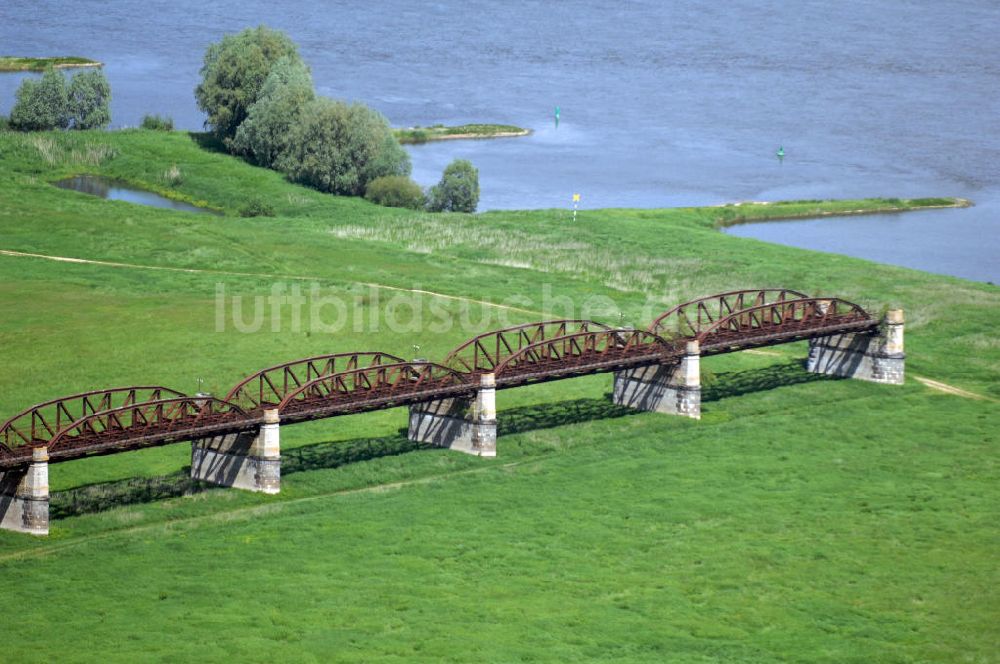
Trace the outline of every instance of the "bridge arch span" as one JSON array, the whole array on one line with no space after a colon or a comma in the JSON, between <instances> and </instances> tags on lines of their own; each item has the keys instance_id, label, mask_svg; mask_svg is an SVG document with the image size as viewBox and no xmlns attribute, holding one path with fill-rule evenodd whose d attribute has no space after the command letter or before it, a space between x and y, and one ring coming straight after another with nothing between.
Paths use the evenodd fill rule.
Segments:
<instances>
[{"instance_id":1,"label":"bridge arch span","mask_svg":"<svg viewBox=\"0 0 1000 664\"><path fill-rule=\"evenodd\" d=\"M59 432L76 421L89 415L115 408L168 398L185 397L184 393L162 386L128 386L93 391L62 397L32 406L11 417L0 426L0 459L7 458L31 457L30 447L49 444Z\"/></svg>"},{"instance_id":2,"label":"bridge arch span","mask_svg":"<svg viewBox=\"0 0 1000 664\"><path fill-rule=\"evenodd\" d=\"M619 370L632 367L672 362L679 359L683 353L683 344L669 341L647 330L624 329L600 329L570 334L540 341L527 345L505 359L496 366L495 373L498 387L508 387L531 382L539 382L584 374Z\"/></svg>"},{"instance_id":3,"label":"bridge arch span","mask_svg":"<svg viewBox=\"0 0 1000 664\"><path fill-rule=\"evenodd\" d=\"M73 458L90 454L103 453L193 439L227 430L244 430L257 423L235 404L212 397L188 396L150 401L112 408L87 415L64 427L48 442L49 456L55 460Z\"/></svg>"},{"instance_id":4,"label":"bridge arch span","mask_svg":"<svg viewBox=\"0 0 1000 664\"><path fill-rule=\"evenodd\" d=\"M405 362L402 358L387 353L375 351L364 351L327 354L290 361L260 370L243 379L229 391L224 400L235 403L248 412L260 410L266 407L276 407L290 393L318 378L335 374L342 371Z\"/></svg>"},{"instance_id":5,"label":"bridge arch span","mask_svg":"<svg viewBox=\"0 0 1000 664\"><path fill-rule=\"evenodd\" d=\"M699 332L696 338L700 345L702 354L714 354L799 340L850 332L874 331L880 323L859 305L839 298L801 298L760 305L740 310L718 320Z\"/></svg>"},{"instance_id":6,"label":"bridge arch span","mask_svg":"<svg viewBox=\"0 0 1000 664\"><path fill-rule=\"evenodd\" d=\"M503 361L528 346L549 339L595 330L610 331L612 327L595 321L579 319L560 319L523 324L483 333L472 338L450 352L441 364L461 372L472 373L493 373Z\"/></svg>"},{"instance_id":7,"label":"bridge arch span","mask_svg":"<svg viewBox=\"0 0 1000 664\"><path fill-rule=\"evenodd\" d=\"M701 297L678 305L663 313L650 324L649 331L662 336L694 338L717 321L741 310L757 306L794 299L808 298L809 296L796 290L780 288L762 288L730 291Z\"/></svg>"},{"instance_id":8,"label":"bridge arch span","mask_svg":"<svg viewBox=\"0 0 1000 664\"><path fill-rule=\"evenodd\" d=\"M337 414L355 413L410 404L444 397L471 394L475 390L467 375L446 366L430 362L414 361L352 369L317 378L288 393L277 407L282 424Z\"/></svg>"}]
</instances>

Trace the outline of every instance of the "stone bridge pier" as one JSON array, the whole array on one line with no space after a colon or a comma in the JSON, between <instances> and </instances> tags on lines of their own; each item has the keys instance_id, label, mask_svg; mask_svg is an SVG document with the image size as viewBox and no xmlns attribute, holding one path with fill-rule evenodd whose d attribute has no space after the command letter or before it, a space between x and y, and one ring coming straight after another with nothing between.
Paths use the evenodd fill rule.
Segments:
<instances>
[{"instance_id":1,"label":"stone bridge pier","mask_svg":"<svg viewBox=\"0 0 1000 664\"><path fill-rule=\"evenodd\" d=\"M191 478L223 486L270 494L280 493L280 450L279 413L277 409L265 409L264 421L259 430L214 436L192 441Z\"/></svg>"},{"instance_id":2,"label":"stone bridge pier","mask_svg":"<svg viewBox=\"0 0 1000 664\"><path fill-rule=\"evenodd\" d=\"M903 310L889 310L879 331L873 333L848 333L810 339L807 368L810 372L851 378L887 384L903 384L905 371L904 336L904 323Z\"/></svg>"},{"instance_id":3,"label":"stone bridge pier","mask_svg":"<svg viewBox=\"0 0 1000 664\"><path fill-rule=\"evenodd\" d=\"M0 473L0 528L13 531L41 535L49 535L49 510L48 455L46 447L35 447L32 451L32 460L28 468L20 468Z\"/></svg>"},{"instance_id":4,"label":"stone bridge pier","mask_svg":"<svg viewBox=\"0 0 1000 664\"><path fill-rule=\"evenodd\" d=\"M614 372L613 401L616 405L647 411L680 415L700 420L701 408L700 351L699 341L688 341L685 347L685 353L678 364L646 366Z\"/></svg>"},{"instance_id":5,"label":"stone bridge pier","mask_svg":"<svg viewBox=\"0 0 1000 664\"><path fill-rule=\"evenodd\" d=\"M408 438L412 441L422 442L483 457L496 457L496 389L495 374L489 373L480 375L480 384L473 398L448 398L410 405L409 412Z\"/></svg>"}]
</instances>

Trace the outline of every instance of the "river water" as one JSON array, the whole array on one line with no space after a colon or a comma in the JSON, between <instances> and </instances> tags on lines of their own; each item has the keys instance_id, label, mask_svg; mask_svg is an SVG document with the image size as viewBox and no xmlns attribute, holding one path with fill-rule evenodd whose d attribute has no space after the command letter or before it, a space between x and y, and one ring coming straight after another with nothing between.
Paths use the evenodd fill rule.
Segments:
<instances>
[{"instance_id":1,"label":"river water","mask_svg":"<svg viewBox=\"0 0 1000 664\"><path fill-rule=\"evenodd\" d=\"M431 185L451 158L469 158L481 170L481 209L568 207L577 192L583 208L697 205L737 201L819 198L962 196L977 202L974 208L893 216L742 226L731 232L982 280L1000 280L1000 60L995 36L1000 26L1000 4L993 0L914 2L910 0L825 1L635 2L510 2L449 0L421 5L407 1L317 3L227 0L191 6L159 0L96 1L6 0L0 7L0 52L21 55L80 55L104 61L113 91L113 125L135 126L144 113L169 114L180 128L200 129L203 118L192 98L204 49L223 34L261 23L287 31L300 46L321 94L364 101L382 111L394 125L478 122L510 123L534 129L531 138L437 143L412 148L415 180ZM20 75L0 75L0 113L9 110ZM779 145L787 152L783 163L773 156ZM554 107L562 109L559 127L553 125Z\"/></svg>"}]
</instances>

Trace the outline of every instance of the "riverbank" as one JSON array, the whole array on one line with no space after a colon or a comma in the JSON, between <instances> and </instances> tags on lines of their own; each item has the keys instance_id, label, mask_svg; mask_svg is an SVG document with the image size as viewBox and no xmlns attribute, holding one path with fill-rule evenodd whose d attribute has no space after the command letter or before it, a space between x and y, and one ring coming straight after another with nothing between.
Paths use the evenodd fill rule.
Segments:
<instances>
[{"instance_id":1,"label":"riverbank","mask_svg":"<svg viewBox=\"0 0 1000 664\"><path fill-rule=\"evenodd\" d=\"M104 63L86 58L74 56L46 57L38 58L30 57L0 56L0 72L10 72L43 71L50 67L59 69L66 68L95 67L101 67Z\"/></svg>"},{"instance_id":2,"label":"riverbank","mask_svg":"<svg viewBox=\"0 0 1000 664\"><path fill-rule=\"evenodd\" d=\"M465 124L456 126L435 125L430 127L415 127L394 129L394 133L401 144L419 144L433 141L452 140L521 137L532 134L531 130L512 125L484 124Z\"/></svg>"},{"instance_id":3,"label":"riverbank","mask_svg":"<svg viewBox=\"0 0 1000 664\"><path fill-rule=\"evenodd\" d=\"M973 203L967 199L955 197L915 198L914 199L876 198L849 200L814 200L774 202L756 201L722 205L715 208L719 212L714 221L717 228L723 228L740 224L770 221L779 221L837 216L850 216L904 212L922 210L972 207Z\"/></svg>"}]
</instances>

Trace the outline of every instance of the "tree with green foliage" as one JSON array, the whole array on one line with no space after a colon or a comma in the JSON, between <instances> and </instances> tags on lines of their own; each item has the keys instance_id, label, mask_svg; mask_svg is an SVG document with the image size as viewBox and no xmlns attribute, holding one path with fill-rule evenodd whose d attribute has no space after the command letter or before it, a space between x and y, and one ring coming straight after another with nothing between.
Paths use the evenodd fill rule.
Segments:
<instances>
[{"instance_id":1,"label":"tree with green foliage","mask_svg":"<svg viewBox=\"0 0 1000 664\"><path fill-rule=\"evenodd\" d=\"M81 130L105 128L111 123L110 108L111 92L109 83L103 72L99 69L90 69L73 76L69 84L67 93L68 103L68 112L73 128Z\"/></svg>"},{"instance_id":2,"label":"tree with green foliage","mask_svg":"<svg viewBox=\"0 0 1000 664\"><path fill-rule=\"evenodd\" d=\"M25 79L16 92L16 101L11 111L10 123L13 128L25 131L41 131L68 127L70 123L69 107L65 76L59 71L50 67L39 80Z\"/></svg>"},{"instance_id":3,"label":"tree with green foliage","mask_svg":"<svg viewBox=\"0 0 1000 664\"><path fill-rule=\"evenodd\" d=\"M317 98L303 109L300 121L294 124L288 137L288 147L278 160L277 167L291 179L322 191L343 195L362 195L368 183L378 177L394 175L407 175L411 172L409 156L396 139L386 118L376 111L360 103L350 104L325 98Z\"/></svg>"},{"instance_id":4,"label":"tree with green foliage","mask_svg":"<svg viewBox=\"0 0 1000 664\"><path fill-rule=\"evenodd\" d=\"M233 35L226 35L220 42L210 45L205 54L203 66L201 70L202 80L195 89L195 95L199 108L207 114L206 125L229 147L239 126L246 118L250 108L257 101L262 88L274 65L281 59L300 60L297 48L290 38L282 32L270 29L262 25Z\"/></svg>"},{"instance_id":5,"label":"tree with green foliage","mask_svg":"<svg viewBox=\"0 0 1000 664\"><path fill-rule=\"evenodd\" d=\"M480 193L478 177L478 171L468 160L456 159L446 167L439 183L431 188L428 197L428 209L433 212L448 211L474 213L477 207Z\"/></svg>"},{"instance_id":6,"label":"tree with green foliage","mask_svg":"<svg viewBox=\"0 0 1000 664\"><path fill-rule=\"evenodd\" d=\"M365 199L382 206L415 209L422 209L425 204L425 197L421 187L407 176L384 176L372 180L367 186L365 193Z\"/></svg>"},{"instance_id":7,"label":"tree with green foliage","mask_svg":"<svg viewBox=\"0 0 1000 664\"><path fill-rule=\"evenodd\" d=\"M304 108L315 99L312 77L308 68L301 60L284 57L275 63L263 85L257 100L249 109L247 117L237 129L232 145L233 150L249 157L260 166L271 167L287 149L292 127L299 122Z\"/></svg>"}]
</instances>

